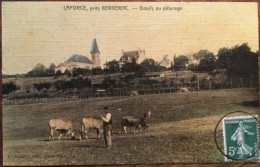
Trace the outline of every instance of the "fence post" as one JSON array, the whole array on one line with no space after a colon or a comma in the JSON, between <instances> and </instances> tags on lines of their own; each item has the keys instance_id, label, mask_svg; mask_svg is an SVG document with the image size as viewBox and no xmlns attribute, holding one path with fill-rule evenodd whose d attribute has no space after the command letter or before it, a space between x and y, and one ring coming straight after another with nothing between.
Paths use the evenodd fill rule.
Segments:
<instances>
[{"instance_id":1,"label":"fence post","mask_svg":"<svg viewBox=\"0 0 260 167\"><path fill-rule=\"evenodd\" d=\"M209 88L211 91L211 80L209 78L208 82L209 80Z\"/></svg>"},{"instance_id":2,"label":"fence post","mask_svg":"<svg viewBox=\"0 0 260 167\"><path fill-rule=\"evenodd\" d=\"M242 89L243 87L243 80L244 79L240 78L241 86Z\"/></svg>"},{"instance_id":3,"label":"fence post","mask_svg":"<svg viewBox=\"0 0 260 167\"><path fill-rule=\"evenodd\" d=\"M231 79L231 90L232 88L232 77Z\"/></svg>"},{"instance_id":4,"label":"fence post","mask_svg":"<svg viewBox=\"0 0 260 167\"><path fill-rule=\"evenodd\" d=\"M222 79L220 79L220 80L221 90L222 88Z\"/></svg>"},{"instance_id":5,"label":"fence post","mask_svg":"<svg viewBox=\"0 0 260 167\"><path fill-rule=\"evenodd\" d=\"M197 89L200 90L199 81L199 80L198 78L197 85Z\"/></svg>"},{"instance_id":6,"label":"fence post","mask_svg":"<svg viewBox=\"0 0 260 167\"><path fill-rule=\"evenodd\" d=\"M252 89L252 79L250 79L250 85Z\"/></svg>"}]
</instances>

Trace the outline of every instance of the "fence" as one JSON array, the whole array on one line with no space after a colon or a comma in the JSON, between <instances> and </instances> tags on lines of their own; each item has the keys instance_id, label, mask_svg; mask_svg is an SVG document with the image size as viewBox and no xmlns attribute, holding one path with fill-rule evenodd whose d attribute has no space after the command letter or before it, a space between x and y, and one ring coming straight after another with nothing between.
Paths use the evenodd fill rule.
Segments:
<instances>
[{"instance_id":1,"label":"fence","mask_svg":"<svg viewBox=\"0 0 260 167\"><path fill-rule=\"evenodd\" d=\"M230 79L198 79L197 81L186 83L177 82L163 85L133 85L128 88L124 88L107 92L91 93L77 94L66 96L55 97L39 98L34 98L14 99L8 100L4 98L2 103L5 105L20 105L25 104L46 103L52 103L61 102L72 101L91 98L96 98L119 97L127 96L140 95L156 94L175 93L181 92L184 90L180 88L189 88L186 90L193 91L206 90L217 89L221 89L244 88L258 88L258 79L244 78L232 78Z\"/></svg>"}]
</instances>

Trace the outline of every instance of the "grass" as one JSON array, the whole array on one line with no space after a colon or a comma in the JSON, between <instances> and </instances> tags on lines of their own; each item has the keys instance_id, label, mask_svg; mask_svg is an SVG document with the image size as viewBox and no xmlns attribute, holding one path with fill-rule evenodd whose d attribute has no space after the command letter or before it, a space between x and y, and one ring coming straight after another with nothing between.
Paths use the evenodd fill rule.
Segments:
<instances>
[{"instance_id":1,"label":"grass","mask_svg":"<svg viewBox=\"0 0 260 167\"><path fill-rule=\"evenodd\" d=\"M59 165L114 164L187 163L215 163L224 162L224 157L218 150L214 141L214 131L217 123L224 115L230 112L240 110L254 114L258 114L258 91L254 89L231 89L229 90L221 90L203 91L183 93L149 95L126 97L114 97L98 99L87 99L76 101L42 104L20 105L9 105L3 106L3 141L4 165ZM96 135L95 132L91 132L89 140L84 140L80 142L76 140L64 140L51 142L47 140L49 131L48 124L49 119L60 118L66 120L71 120L76 130L79 131L81 117L98 117L103 113L102 111L104 106L108 106L113 116L113 146L110 150L105 148L104 139L95 139ZM120 123L120 118L125 115L142 116L143 112L148 111L149 108L152 112L148 134L133 134L133 129L129 129L129 134L125 135L120 135L117 133L121 130ZM217 141L223 146L223 139L221 131L221 127L218 127Z\"/></svg>"}]
</instances>

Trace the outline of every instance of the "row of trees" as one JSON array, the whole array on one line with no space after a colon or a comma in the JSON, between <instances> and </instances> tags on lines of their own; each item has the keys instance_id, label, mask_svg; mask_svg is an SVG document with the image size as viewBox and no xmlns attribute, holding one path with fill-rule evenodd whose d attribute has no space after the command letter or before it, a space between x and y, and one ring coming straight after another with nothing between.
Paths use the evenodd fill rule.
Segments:
<instances>
[{"instance_id":1,"label":"row of trees","mask_svg":"<svg viewBox=\"0 0 260 167\"><path fill-rule=\"evenodd\" d=\"M193 55L193 58L199 62L198 64L191 64L187 67L188 62L188 58L182 55L174 59L174 65L171 69L178 70L184 70L186 69L199 72L211 72L217 69L224 69L227 71L228 75L233 76L245 77L256 76L258 75L258 52L252 52L250 48L247 44L248 43L243 43L245 44L235 46L230 48L220 48L217 54L218 55L215 55L211 52L207 50L201 50Z\"/></svg>"},{"instance_id":2,"label":"row of trees","mask_svg":"<svg viewBox=\"0 0 260 167\"><path fill-rule=\"evenodd\" d=\"M33 68L33 69L26 74L26 76L31 77L39 77L54 76L55 74L55 69L56 67L54 63L51 63L49 67L50 68L46 68L43 64L39 63Z\"/></svg>"}]
</instances>

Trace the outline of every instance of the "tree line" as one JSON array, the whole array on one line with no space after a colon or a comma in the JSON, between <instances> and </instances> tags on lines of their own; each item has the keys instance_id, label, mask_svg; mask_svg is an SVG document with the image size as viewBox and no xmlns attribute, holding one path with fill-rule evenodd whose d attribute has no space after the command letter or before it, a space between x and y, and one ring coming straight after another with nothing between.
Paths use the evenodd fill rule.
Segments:
<instances>
[{"instance_id":1,"label":"tree line","mask_svg":"<svg viewBox=\"0 0 260 167\"><path fill-rule=\"evenodd\" d=\"M141 64L137 64L135 59L130 62L123 64L121 68L119 65L119 61L115 60L110 61L106 63L106 68L104 69L99 68L87 69L76 68L71 71L67 70L63 73L60 71L55 72L56 66L52 63L47 69L43 64L38 64L30 71L25 76L32 77L57 76L65 75L71 77L84 76L104 74L119 73L117 72L125 73L129 73L134 72L136 77L140 77L144 75L149 72L156 72L168 70L173 70L178 71L185 70L189 70L197 72L206 72L210 73L218 69L225 69L229 76L248 77L253 76L257 76L258 72L258 52L252 52L250 47L245 42L244 44L235 46L230 48L225 47L219 49L217 54L215 55L211 52L207 50L201 50L196 53L192 55L194 60L199 63L195 63L189 62L189 58L184 55L181 55L173 59L174 64L169 68L162 66L154 60L150 58L144 60Z\"/></svg>"},{"instance_id":2,"label":"tree line","mask_svg":"<svg viewBox=\"0 0 260 167\"><path fill-rule=\"evenodd\" d=\"M211 52L207 50L201 50L193 55L194 60L199 60L199 64L191 64L187 67L186 68L186 64L188 64L188 58L182 55L175 59L175 64L172 69L179 70L185 70L185 69L197 72L205 72L212 73L215 69L215 71L219 69L225 69L228 75L232 77L253 77L258 76L258 56L259 52L252 52L250 47L245 43L241 45L237 45L230 48L225 47L219 49L217 55L215 55Z\"/></svg>"}]
</instances>

